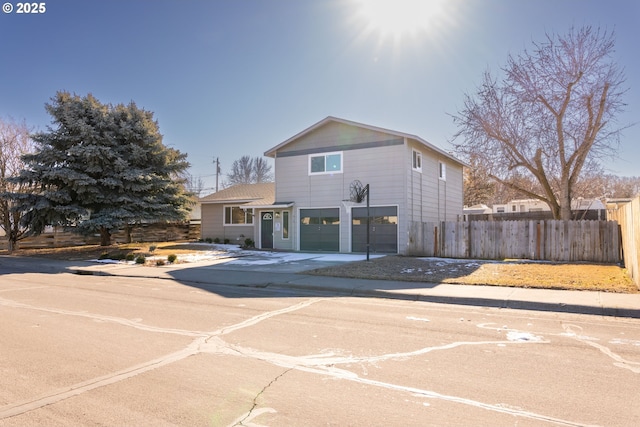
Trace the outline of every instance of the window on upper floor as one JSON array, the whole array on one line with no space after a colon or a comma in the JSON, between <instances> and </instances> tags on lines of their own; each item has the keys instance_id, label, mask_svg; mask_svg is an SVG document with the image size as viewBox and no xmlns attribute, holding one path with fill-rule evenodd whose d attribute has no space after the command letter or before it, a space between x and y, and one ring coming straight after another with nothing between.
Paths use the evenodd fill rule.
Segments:
<instances>
[{"instance_id":1,"label":"window on upper floor","mask_svg":"<svg viewBox=\"0 0 640 427\"><path fill-rule=\"evenodd\" d=\"M253 224L253 209L251 208L244 209L239 206L225 206L224 211L224 225L238 225Z\"/></svg>"},{"instance_id":2,"label":"window on upper floor","mask_svg":"<svg viewBox=\"0 0 640 427\"><path fill-rule=\"evenodd\" d=\"M439 162L439 179L444 180L446 180L446 167L445 163L441 162Z\"/></svg>"},{"instance_id":3,"label":"window on upper floor","mask_svg":"<svg viewBox=\"0 0 640 427\"><path fill-rule=\"evenodd\" d=\"M342 173L342 152L334 152L330 153L309 155L309 174L321 174Z\"/></svg>"},{"instance_id":4,"label":"window on upper floor","mask_svg":"<svg viewBox=\"0 0 640 427\"><path fill-rule=\"evenodd\" d=\"M412 169L419 172L422 172L422 153L418 151L414 150L412 150Z\"/></svg>"}]
</instances>

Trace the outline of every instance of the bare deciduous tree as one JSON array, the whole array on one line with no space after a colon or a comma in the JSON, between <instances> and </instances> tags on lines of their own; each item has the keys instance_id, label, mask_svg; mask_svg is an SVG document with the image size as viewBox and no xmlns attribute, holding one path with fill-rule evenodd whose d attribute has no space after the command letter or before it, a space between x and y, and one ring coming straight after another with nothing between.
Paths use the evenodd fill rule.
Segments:
<instances>
[{"instance_id":1,"label":"bare deciduous tree","mask_svg":"<svg viewBox=\"0 0 640 427\"><path fill-rule=\"evenodd\" d=\"M272 181L271 167L266 160L260 157L251 158L250 156L246 155L234 161L232 165L231 172L227 174L228 183L231 185L270 182Z\"/></svg>"},{"instance_id":2,"label":"bare deciduous tree","mask_svg":"<svg viewBox=\"0 0 640 427\"><path fill-rule=\"evenodd\" d=\"M15 209L15 198L10 194L23 193L27 191L26 185L11 182L10 178L16 177L25 166L21 156L33 151L33 145L29 135L29 129L25 122L16 122L10 119L6 120L0 119L0 226L8 238L8 249L11 253L15 248L17 242L26 236L27 230L19 225L23 212Z\"/></svg>"},{"instance_id":3,"label":"bare deciduous tree","mask_svg":"<svg viewBox=\"0 0 640 427\"><path fill-rule=\"evenodd\" d=\"M476 156L495 180L529 197L542 200L549 205L555 218L570 219L572 192L585 166L606 156L614 156L619 140L620 127L616 127L615 117L623 108L624 74L613 60L614 34L585 27L580 29L571 29L565 36L549 35L543 43L535 43L532 53L527 51L515 57L509 56L502 81L498 82L488 71L484 74L483 82L474 96L466 95L463 110L453 117L459 129L455 139L461 138L464 142L454 145L460 157ZM529 177L539 183L540 192L521 187L515 177Z\"/></svg>"},{"instance_id":4,"label":"bare deciduous tree","mask_svg":"<svg viewBox=\"0 0 640 427\"><path fill-rule=\"evenodd\" d=\"M199 176L195 176L190 174L185 174L184 177L186 181L185 185L188 192L192 193L196 199L201 197L205 187L205 184L203 178Z\"/></svg>"},{"instance_id":5,"label":"bare deciduous tree","mask_svg":"<svg viewBox=\"0 0 640 427\"><path fill-rule=\"evenodd\" d=\"M488 175L475 156L471 156L469 160L470 167L464 169L463 181L464 189L464 206L470 206L491 203L491 202L496 190L496 183Z\"/></svg>"},{"instance_id":6,"label":"bare deciduous tree","mask_svg":"<svg viewBox=\"0 0 640 427\"><path fill-rule=\"evenodd\" d=\"M270 182L274 179L271 173L271 165L269 165L266 159L262 157L254 157L254 181L257 183Z\"/></svg>"}]
</instances>

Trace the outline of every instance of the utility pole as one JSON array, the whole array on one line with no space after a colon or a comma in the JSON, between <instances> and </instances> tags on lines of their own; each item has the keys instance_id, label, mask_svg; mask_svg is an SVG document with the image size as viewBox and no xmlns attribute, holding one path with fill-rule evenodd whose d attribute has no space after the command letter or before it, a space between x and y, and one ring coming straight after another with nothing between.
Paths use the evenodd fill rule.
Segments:
<instances>
[{"instance_id":1,"label":"utility pole","mask_svg":"<svg viewBox=\"0 0 640 427\"><path fill-rule=\"evenodd\" d=\"M219 182L218 178L221 171L220 170L219 158L217 157L216 157L213 163L216 165L216 184L215 189L217 194L219 187Z\"/></svg>"}]
</instances>

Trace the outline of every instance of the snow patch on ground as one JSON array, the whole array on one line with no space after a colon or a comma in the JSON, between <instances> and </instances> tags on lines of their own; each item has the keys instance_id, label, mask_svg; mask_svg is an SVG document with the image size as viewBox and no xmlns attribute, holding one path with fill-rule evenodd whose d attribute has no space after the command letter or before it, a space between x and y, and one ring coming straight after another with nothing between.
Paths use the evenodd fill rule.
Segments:
<instances>
[{"instance_id":1,"label":"snow patch on ground","mask_svg":"<svg viewBox=\"0 0 640 427\"><path fill-rule=\"evenodd\" d=\"M276 252L256 250L249 250L243 249L237 245L225 244L191 243L174 245L176 249L180 249L180 246L185 246L185 250L197 246L199 247L191 253L185 254L177 254L177 260L181 263L189 263L205 261L212 261L225 262L236 265L266 265L284 263L293 263L301 261L349 262L365 260L366 254L347 254L335 253L327 254L292 252ZM125 261L106 259L92 261L105 264L117 264L128 263ZM146 261L167 260L165 256L148 256ZM370 255L371 259L381 257L385 255Z\"/></svg>"},{"instance_id":2,"label":"snow patch on ground","mask_svg":"<svg viewBox=\"0 0 640 427\"><path fill-rule=\"evenodd\" d=\"M421 318L412 316L407 316L406 320L412 320L425 322L429 322L430 320L425 318Z\"/></svg>"}]
</instances>

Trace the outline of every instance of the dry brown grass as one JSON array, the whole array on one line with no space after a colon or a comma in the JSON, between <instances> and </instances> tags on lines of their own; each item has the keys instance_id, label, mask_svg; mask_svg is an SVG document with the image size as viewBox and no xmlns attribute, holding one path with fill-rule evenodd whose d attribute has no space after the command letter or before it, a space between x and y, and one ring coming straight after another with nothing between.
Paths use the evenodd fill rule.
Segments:
<instances>
[{"instance_id":1,"label":"dry brown grass","mask_svg":"<svg viewBox=\"0 0 640 427\"><path fill-rule=\"evenodd\" d=\"M379 258L313 270L307 273L343 277L394 280L422 282L538 288L599 291L625 293L638 293L638 289L628 276L623 268L615 265L607 265L580 263L560 263L513 261L498 262L474 260L446 260L434 258L418 258L398 256L388 256Z\"/></svg>"},{"instance_id":2,"label":"dry brown grass","mask_svg":"<svg viewBox=\"0 0 640 427\"><path fill-rule=\"evenodd\" d=\"M639 293L638 289L628 276L623 268L616 265L608 265L581 263L559 263L515 261L498 262L475 260L446 260L434 258L419 258L399 256L387 256L366 261L346 263L306 272L311 274L341 277L475 285L484 285L556 289L583 290L625 293ZM212 249L205 245L176 244L176 242L161 242L163 243L125 244L106 247L86 245L78 247L47 249L27 249L15 251L15 256L31 256L55 259L74 260L84 260L97 259L103 254L124 254L128 253L166 257L170 254L183 255ZM149 250L151 246L157 246L154 251Z\"/></svg>"},{"instance_id":3,"label":"dry brown grass","mask_svg":"<svg viewBox=\"0 0 640 427\"><path fill-rule=\"evenodd\" d=\"M89 245L59 248L33 249L21 249L14 251L12 255L16 256L39 257L43 258L75 261L97 259L105 254L114 258L124 254L132 253L137 256L138 255L150 256L151 255L164 257L173 254L178 256L182 254L191 254L200 250L210 250L210 248L200 245L177 244L176 242L162 242L156 243L153 242L149 243L140 243L122 244L107 246ZM7 251L0 251L0 254L7 254ZM152 252L152 247L156 247Z\"/></svg>"}]
</instances>

